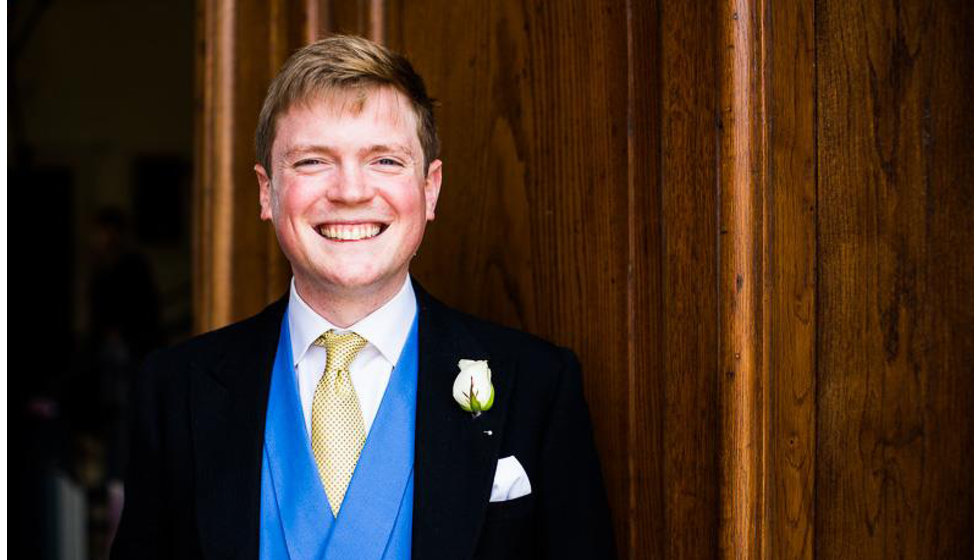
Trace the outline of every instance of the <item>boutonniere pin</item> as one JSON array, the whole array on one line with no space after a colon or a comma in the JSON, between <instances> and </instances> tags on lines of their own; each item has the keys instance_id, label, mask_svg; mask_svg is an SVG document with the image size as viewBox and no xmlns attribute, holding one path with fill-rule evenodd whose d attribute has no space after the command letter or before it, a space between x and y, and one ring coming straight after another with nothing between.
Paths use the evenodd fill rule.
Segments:
<instances>
[{"instance_id":1,"label":"boutonniere pin","mask_svg":"<svg viewBox=\"0 0 980 560\"><path fill-rule=\"evenodd\" d=\"M491 371L486 360L472 360L462 359L458 361L459 372L453 384L453 397L463 410L472 413L474 418L478 417L481 413L490 409L493 405L495 393L491 380Z\"/></svg>"}]
</instances>

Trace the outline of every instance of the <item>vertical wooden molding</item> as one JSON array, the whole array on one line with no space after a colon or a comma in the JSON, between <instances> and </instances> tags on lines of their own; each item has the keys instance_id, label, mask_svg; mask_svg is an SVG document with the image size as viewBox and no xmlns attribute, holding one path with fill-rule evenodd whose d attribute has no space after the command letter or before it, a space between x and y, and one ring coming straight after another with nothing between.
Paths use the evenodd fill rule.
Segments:
<instances>
[{"instance_id":1,"label":"vertical wooden molding","mask_svg":"<svg viewBox=\"0 0 980 560\"><path fill-rule=\"evenodd\" d=\"M235 46L235 0L218 0L219 13L216 61L218 65L215 87L217 100L215 109L216 117L214 129L216 138L214 155L214 182L212 186L214 203L211 214L214 222L212 243L214 247L212 266L213 275L212 284L218 289L212 289L212 318L208 327L212 328L230 322L232 294L230 288L232 264L233 212L233 148L236 131L233 113L235 100L234 50Z\"/></svg>"},{"instance_id":2,"label":"vertical wooden molding","mask_svg":"<svg viewBox=\"0 0 980 560\"><path fill-rule=\"evenodd\" d=\"M816 224L815 64L812 2L802 1L771 3L764 0L726 0L721 18L720 87L720 326L720 505L719 547L723 558L813 558L816 415Z\"/></svg>"},{"instance_id":3,"label":"vertical wooden molding","mask_svg":"<svg viewBox=\"0 0 980 560\"><path fill-rule=\"evenodd\" d=\"M326 17L323 0L305 0L305 6L307 15L303 32L304 38L306 43L311 43L321 38L325 34L326 24Z\"/></svg>"},{"instance_id":4,"label":"vertical wooden molding","mask_svg":"<svg viewBox=\"0 0 980 560\"><path fill-rule=\"evenodd\" d=\"M386 44L385 29L386 31L385 10L385 0L369 0L368 9L368 37L374 41L382 44Z\"/></svg>"},{"instance_id":5,"label":"vertical wooden molding","mask_svg":"<svg viewBox=\"0 0 980 560\"><path fill-rule=\"evenodd\" d=\"M268 84L286 57L307 41L311 30L320 29L319 8L315 2L293 3L282 0L199 0L197 93L198 103L196 124L197 144L194 201L195 252L194 259L194 328L199 332L213 329L253 314L286 291L290 268L281 255L271 227L259 220L257 187L252 169L255 159L252 135Z\"/></svg>"},{"instance_id":6,"label":"vertical wooden molding","mask_svg":"<svg viewBox=\"0 0 980 560\"><path fill-rule=\"evenodd\" d=\"M213 90L210 86L213 69L212 60L211 25L214 20L213 3L206 0L199 0L196 4L195 38L197 55L195 66L194 156L196 161L194 168L192 206L192 302L193 330L200 333L204 327L204 318L210 315L208 284L202 280L209 275L209 262L211 247L207 240L211 237L210 222L206 218L211 201L210 194L205 187L208 183L208 175L203 156L212 150L213 140L209 119Z\"/></svg>"},{"instance_id":7,"label":"vertical wooden molding","mask_svg":"<svg viewBox=\"0 0 980 560\"><path fill-rule=\"evenodd\" d=\"M234 135L233 109L235 88L233 59L235 18L235 0L200 0L204 13L198 30L204 32L203 55L199 60L199 89L198 96L201 101L197 116L198 145L195 206L195 227L197 231L195 253L194 291L195 309L195 329L200 332L228 322L231 315L231 291L227 287L230 281L233 227L232 200L232 158Z\"/></svg>"},{"instance_id":8,"label":"vertical wooden molding","mask_svg":"<svg viewBox=\"0 0 980 560\"><path fill-rule=\"evenodd\" d=\"M766 225L765 170L766 137L762 118L764 111L762 60L760 44L763 24L758 4L751 0L726 0L720 4L720 136L719 140L720 262L720 335L719 354L720 460L719 489L720 493L719 540L720 557L726 559L764 558L767 554L766 471L768 409L765 348L763 344L766 317L765 246Z\"/></svg>"}]
</instances>

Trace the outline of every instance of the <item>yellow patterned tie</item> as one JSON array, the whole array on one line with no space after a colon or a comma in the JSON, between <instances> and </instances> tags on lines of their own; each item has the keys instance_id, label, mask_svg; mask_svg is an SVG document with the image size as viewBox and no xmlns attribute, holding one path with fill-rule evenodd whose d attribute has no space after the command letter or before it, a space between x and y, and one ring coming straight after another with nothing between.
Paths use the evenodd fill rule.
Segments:
<instances>
[{"instance_id":1,"label":"yellow patterned tie","mask_svg":"<svg viewBox=\"0 0 980 560\"><path fill-rule=\"evenodd\" d=\"M353 332L339 334L332 330L320 336L313 344L326 348L327 359L324 372L315 390L312 412L312 446L321 479L335 518L338 513L365 441L365 429L358 398L351 381L349 366L359 352L368 342Z\"/></svg>"}]
</instances>

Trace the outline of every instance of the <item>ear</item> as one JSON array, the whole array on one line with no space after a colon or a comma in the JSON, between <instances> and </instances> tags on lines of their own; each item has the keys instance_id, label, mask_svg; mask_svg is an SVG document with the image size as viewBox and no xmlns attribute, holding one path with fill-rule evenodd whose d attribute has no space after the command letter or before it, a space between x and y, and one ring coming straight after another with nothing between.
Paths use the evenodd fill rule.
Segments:
<instances>
[{"instance_id":1,"label":"ear","mask_svg":"<svg viewBox=\"0 0 980 560\"><path fill-rule=\"evenodd\" d=\"M254 168L259 186L260 210L260 218L263 220L272 220L272 191L271 180L264 167L260 164L255 164Z\"/></svg>"},{"instance_id":2,"label":"ear","mask_svg":"<svg viewBox=\"0 0 980 560\"><path fill-rule=\"evenodd\" d=\"M430 163L425 181L424 191L426 207L426 219L430 221L434 220L436 207L441 188L442 178L442 161L437 159Z\"/></svg>"}]
</instances>

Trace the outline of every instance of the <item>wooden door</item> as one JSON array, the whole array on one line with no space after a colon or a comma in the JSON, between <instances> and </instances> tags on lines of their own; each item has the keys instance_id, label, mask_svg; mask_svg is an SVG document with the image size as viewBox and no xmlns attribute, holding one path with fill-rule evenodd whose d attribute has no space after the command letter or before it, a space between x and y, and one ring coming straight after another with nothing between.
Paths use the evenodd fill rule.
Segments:
<instances>
[{"instance_id":1,"label":"wooden door","mask_svg":"<svg viewBox=\"0 0 980 560\"><path fill-rule=\"evenodd\" d=\"M580 356L622 558L957 558L972 551L972 6L967 2L810 0L685 2L466 0L374 0L289 3L278 0L201 0L197 295L197 324L204 330L246 316L283 292L289 275L268 226L259 222L251 137L266 84L289 51L327 32L352 32L370 36L408 54L438 100L445 178L439 209L412 270L432 293L454 306L569 346Z\"/></svg>"}]
</instances>

